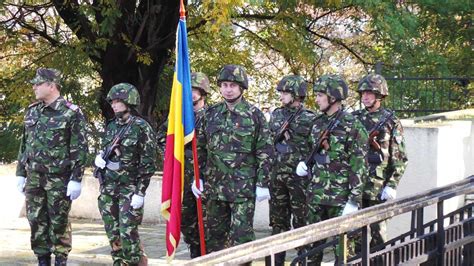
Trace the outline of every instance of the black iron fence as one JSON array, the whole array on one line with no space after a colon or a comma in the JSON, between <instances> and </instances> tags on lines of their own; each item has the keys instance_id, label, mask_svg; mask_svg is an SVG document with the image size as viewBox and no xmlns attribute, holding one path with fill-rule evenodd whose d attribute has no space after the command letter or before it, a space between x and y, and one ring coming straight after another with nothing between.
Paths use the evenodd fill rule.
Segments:
<instances>
[{"instance_id":1,"label":"black iron fence","mask_svg":"<svg viewBox=\"0 0 474 266\"><path fill-rule=\"evenodd\" d=\"M386 77L389 89L390 95L386 100L384 104L389 108L396 111L399 116L404 118L427 115L435 113L444 112L474 107L474 87L472 83L474 78L470 77L441 77L437 78L433 77Z\"/></svg>"},{"instance_id":2,"label":"black iron fence","mask_svg":"<svg viewBox=\"0 0 474 266\"><path fill-rule=\"evenodd\" d=\"M411 265L415 264L428 265L474 265L474 218L472 214L474 206L471 202L451 213L444 214L444 201L454 197L474 193L474 176L470 176L462 181L407 197L368 208L349 215L338 217L283 233L254 241L216 252L211 253L184 263L184 265L235 265L249 262L299 247L324 239L337 237L341 240L347 239L349 232L354 232L358 230L362 231L362 251L351 259L344 256L338 262L347 265ZM377 247L369 248L370 225L405 213L412 213L411 230ZM437 206L437 218L432 221L424 221L424 209L433 205ZM294 262L299 259L304 264L304 258L298 256ZM347 254L343 247L342 254ZM329 247L328 243L323 247Z\"/></svg>"}]
</instances>

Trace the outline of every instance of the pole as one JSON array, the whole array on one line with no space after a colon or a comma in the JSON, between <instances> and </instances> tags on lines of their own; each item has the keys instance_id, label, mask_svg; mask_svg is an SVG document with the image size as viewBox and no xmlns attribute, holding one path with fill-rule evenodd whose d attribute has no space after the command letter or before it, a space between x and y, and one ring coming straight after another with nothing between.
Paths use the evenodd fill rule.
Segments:
<instances>
[{"instance_id":1,"label":"pole","mask_svg":"<svg viewBox=\"0 0 474 266\"><path fill-rule=\"evenodd\" d=\"M206 253L205 243L204 230L203 218L202 203L202 197L200 197L196 199L197 203L198 225L199 229L200 241L201 256L205 255ZM198 189L200 189L200 184L199 180L200 180L198 157L197 156L196 131L195 135L192 141L193 159L194 172L195 182Z\"/></svg>"}]
</instances>

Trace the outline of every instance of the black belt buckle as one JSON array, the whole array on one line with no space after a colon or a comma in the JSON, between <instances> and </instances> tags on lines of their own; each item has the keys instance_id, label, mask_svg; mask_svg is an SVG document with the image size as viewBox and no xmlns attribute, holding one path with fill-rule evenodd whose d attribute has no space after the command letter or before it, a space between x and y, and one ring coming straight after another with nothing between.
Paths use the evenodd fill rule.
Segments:
<instances>
[{"instance_id":1,"label":"black belt buckle","mask_svg":"<svg viewBox=\"0 0 474 266\"><path fill-rule=\"evenodd\" d=\"M368 162L371 164L379 165L380 164L383 162L383 155L381 153L377 152L369 152L368 155Z\"/></svg>"},{"instance_id":2,"label":"black belt buckle","mask_svg":"<svg viewBox=\"0 0 474 266\"><path fill-rule=\"evenodd\" d=\"M284 144L280 143L278 143L275 145L275 149L280 153L284 153L283 154L292 152L290 150L290 149L289 145Z\"/></svg>"},{"instance_id":3,"label":"black belt buckle","mask_svg":"<svg viewBox=\"0 0 474 266\"><path fill-rule=\"evenodd\" d=\"M328 155L329 154L324 154L316 153L314 156L314 161L321 165L328 164L330 163L330 159Z\"/></svg>"}]
</instances>

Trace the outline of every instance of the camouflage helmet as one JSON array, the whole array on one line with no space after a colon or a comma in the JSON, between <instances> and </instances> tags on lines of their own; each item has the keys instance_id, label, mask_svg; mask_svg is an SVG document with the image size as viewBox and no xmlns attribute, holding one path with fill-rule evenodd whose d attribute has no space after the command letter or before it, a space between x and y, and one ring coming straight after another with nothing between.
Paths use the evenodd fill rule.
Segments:
<instances>
[{"instance_id":1,"label":"camouflage helmet","mask_svg":"<svg viewBox=\"0 0 474 266\"><path fill-rule=\"evenodd\" d=\"M115 85L110 89L110 90L106 98L109 103L116 99L121 100L128 105L135 106L141 105L140 104L140 97L138 91L134 85L127 83L120 83Z\"/></svg>"},{"instance_id":2,"label":"camouflage helmet","mask_svg":"<svg viewBox=\"0 0 474 266\"><path fill-rule=\"evenodd\" d=\"M307 88L307 83L301 76L293 75L290 75L283 77L279 83L278 84L276 90L279 91L285 92L289 92L293 93L296 97L304 97L306 96Z\"/></svg>"},{"instance_id":3,"label":"camouflage helmet","mask_svg":"<svg viewBox=\"0 0 474 266\"><path fill-rule=\"evenodd\" d=\"M200 72L195 72L191 73L191 84L192 88L197 88L202 90L206 94L210 93L209 79L208 78L204 73Z\"/></svg>"},{"instance_id":4,"label":"camouflage helmet","mask_svg":"<svg viewBox=\"0 0 474 266\"><path fill-rule=\"evenodd\" d=\"M387 83L384 77L378 74L369 74L365 76L359 81L358 88L358 92L361 93L364 91L371 91L376 94L383 96L387 96L389 95Z\"/></svg>"},{"instance_id":5,"label":"camouflage helmet","mask_svg":"<svg viewBox=\"0 0 474 266\"><path fill-rule=\"evenodd\" d=\"M225 65L221 70L218 76L217 80L219 87L223 81L227 81L234 82L238 84L244 89L248 89L248 78L245 70L242 66L238 65Z\"/></svg>"},{"instance_id":6,"label":"camouflage helmet","mask_svg":"<svg viewBox=\"0 0 474 266\"><path fill-rule=\"evenodd\" d=\"M321 92L333 97L338 101L346 99L348 94L348 85L340 76L336 75L323 75L318 79L313 88L314 92Z\"/></svg>"},{"instance_id":7,"label":"camouflage helmet","mask_svg":"<svg viewBox=\"0 0 474 266\"><path fill-rule=\"evenodd\" d=\"M30 80L30 83L34 85L46 82L51 82L55 83L59 85L60 84L61 76L60 78L61 74L57 69L49 68L39 68L36 70L36 74L34 78Z\"/></svg>"}]
</instances>

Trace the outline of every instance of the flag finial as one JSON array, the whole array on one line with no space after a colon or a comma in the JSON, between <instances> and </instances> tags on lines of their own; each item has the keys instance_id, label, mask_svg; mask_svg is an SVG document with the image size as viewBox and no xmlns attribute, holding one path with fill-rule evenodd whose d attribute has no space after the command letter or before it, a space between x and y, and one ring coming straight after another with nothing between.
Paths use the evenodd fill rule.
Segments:
<instances>
[{"instance_id":1,"label":"flag finial","mask_svg":"<svg viewBox=\"0 0 474 266\"><path fill-rule=\"evenodd\" d=\"M184 5L183 0L180 0L180 18L184 19L186 17L185 13L185 9Z\"/></svg>"}]
</instances>

